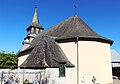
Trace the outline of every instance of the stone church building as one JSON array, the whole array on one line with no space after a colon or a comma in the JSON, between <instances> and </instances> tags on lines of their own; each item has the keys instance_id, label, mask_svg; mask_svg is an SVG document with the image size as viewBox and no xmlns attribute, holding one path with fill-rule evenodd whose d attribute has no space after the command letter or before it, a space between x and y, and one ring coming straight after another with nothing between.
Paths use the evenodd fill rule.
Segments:
<instances>
[{"instance_id":1,"label":"stone church building","mask_svg":"<svg viewBox=\"0 0 120 84\"><path fill-rule=\"evenodd\" d=\"M112 79L112 72L111 59L110 46L112 45L113 41L102 36L101 36L95 32L77 15L76 14L69 18L46 30L44 30L44 27L42 27L39 21L37 9L37 7L35 7L35 11L30 25L26 30L27 30L27 34L25 38L24 39L22 47L18 55L18 72L22 72L25 71L26 73L22 79L23 74L22 76L20 73L20 81L24 81L26 79L32 82L35 77L38 79L35 79L41 83L39 84L97 84L112 84L113 80ZM26 74L28 73L26 72L30 73L32 74Z\"/></svg>"}]
</instances>

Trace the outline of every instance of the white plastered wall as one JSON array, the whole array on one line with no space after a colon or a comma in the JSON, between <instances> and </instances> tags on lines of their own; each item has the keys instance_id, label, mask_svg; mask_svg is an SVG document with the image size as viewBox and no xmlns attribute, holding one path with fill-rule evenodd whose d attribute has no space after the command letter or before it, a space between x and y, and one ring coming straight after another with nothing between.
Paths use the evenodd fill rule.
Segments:
<instances>
[{"instance_id":1,"label":"white plastered wall","mask_svg":"<svg viewBox=\"0 0 120 84\"><path fill-rule=\"evenodd\" d=\"M19 50L22 51L26 49L31 45L29 44L25 44L21 46L23 47Z\"/></svg>"},{"instance_id":2,"label":"white plastered wall","mask_svg":"<svg viewBox=\"0 0 120 84\"><path fill-rule=\"evenodd\" d=\"M27 70L21 69L20 70L20 65L26 60L29 55L28 53L27 55L25 55L18 57L18 71L19 75L18 73L19 81L19 83L22 84L23 82L23 73ZM29 76L29 74L25 75L24 74L24 78L26 76L28 77L25 79L30 79L31 81L30 77L31 78L31 76ZM22 73L22 74L21 75L21 73ZM33 75L32 74L32 76L33 76Z\"/></svg>"},{"instance_id":3,"label":"white plastered wall","mask_svg":"<svg viewBox=\"0 0 120 84\"><path fill-rule=\"evenodd\" d=\"M68 43L60 43L59 45L67 57L70 62L76 66L70 69L72 69L71 73L72 73L71 77L72 78L68 79L73 81L73 84L77 84L77 66L76 68L77 64L77 44L75 42L72 42Z\"/></svg>"},{"instance_id":4,"label":"white plastered wall","mask_svg":"<svg viewBox=\"0 0 120 84\"><path fill-rule=\"evenodd\" d=\"M72 80L71 78L73 73L71 73L73 69L71 68L66 68L66 76L64 77L59 77L59 68L48 68L44 69L40 69L36 70L32 69L27 69L25 70L21 69L21 74L19 74L20 82L20 84L24 83L23 82L23 77L25 81L26 79L30 81L28 82L34 82L32 81L36 80L36 76L37 77L37 81L40 81L40 84L42 84L43 81L45 84L74 84L73 78ZM28 74L29 72L32 73L34 72L34 74ZM44 82L47 81L47 83ZM23 74L24 72L24 76Z\"/></svg>"},{"instance_id":5,"label":"white plastered wall","mask_svg":"<svg viewBox=\"0 0 120 84\"><path fill-rule=\"evenodd\" d=\"M29 55L29 54L26 55L18 57L18 67L26 60Z\"/></svg>"},{"instance_id":6,"label":"white plastered wall","mask_svg":"<svg viewBox=\"0 0 120 84\"><path fill-rule=\"evenodd\" d=\"M90 84L94 84L92 82L93 75L94 76L96 77L97 83L104 84L112 83L112 74L111 59L110 49L110 45L105 43L90 41L79 41L79 54L80 60L79 58L80 62L80 78L81 80L84 76L84 80Z\"/></svg>"},{"instance_id":7,"label":"white plastered wall","mask_svg":"<svg viewBox=\"0 0 120 84\"><path fill-rule=\"evenodd\" d=\"M95 82L102 84L108 84L113 82L112 80L112 76L111 59L110 48L110 44L103 43L99 42L91 41L81 41L77 42L79 43L79 68L80 84L82 84L81 80L82 82L83 80L88 84L93 84L92 79L94 75L97 81ZM72 72L73 72L73 76L72 74L71 79L74 79L74 84L77 84L77 56L77 45L73 42L69 42L71 43L61 43L59 44L62 49L66 55L67 57L75 66Z\"/></svg>"}]
</instances>

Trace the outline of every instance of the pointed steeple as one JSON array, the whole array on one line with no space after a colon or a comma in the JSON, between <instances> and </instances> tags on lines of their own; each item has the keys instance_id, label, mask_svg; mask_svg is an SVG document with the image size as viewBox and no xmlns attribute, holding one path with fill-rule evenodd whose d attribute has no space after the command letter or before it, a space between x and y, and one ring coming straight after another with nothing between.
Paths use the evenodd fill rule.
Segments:
<instances>
[{"instance_id":1,"label":"pointed steeple","mask_svg":"<svg viewBox=\"0 0 120 84\"><path fill-rule=\"evenodd\" d=\"M33 17L30 25L33 26L42 28L42 27L39 22L38 14L37 10L37 6L35 6L35 9Z\"/></svg>"},{"instance_id":2,"label":"pointed steeple","mask_svg":"<svg viewBox=\"0 0 120 84\"><path fill-rule=\"evenodd\" d=\"M35 8L35 9L33 17L31 22L29 26L26 30L27 30L27 35L24 39L23 43L23 47L22 47L21 51L27 49L25 48L29 47L32 41L38 34L42 32L43 29L44 31L44 29L40 24L38 16L37 7L36 5Z\"/></svg>"},{"instance_id":3,"label":"pointed steeple","mask_svg":"<svg viewBox=\"0 0 120 84\"><path fill-rule=\"evenodd\" d=\"M37 6L35 6L35 9L32 20L29 27L26 29L28 31L32 29L30 28L36 29L34 30L38 29L40 31L44 30L44 29L40 24L38 16ZM30 34L30 33L29 32L29 34Z\"/></svg>"}]
</instances>

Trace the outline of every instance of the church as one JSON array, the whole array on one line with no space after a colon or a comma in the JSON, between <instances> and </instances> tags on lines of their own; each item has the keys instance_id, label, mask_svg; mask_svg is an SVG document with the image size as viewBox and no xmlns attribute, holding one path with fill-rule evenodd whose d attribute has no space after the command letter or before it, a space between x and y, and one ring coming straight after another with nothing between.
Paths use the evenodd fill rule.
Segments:
<instances>
[{"instance_id":1,"label":"church","mask_svg":"<svg viewBox=\"0 0 120 84\"><path fill-rule=\"evenodd\" d=\"M32 82L34 78L42 84L97 84L111 84L113 83L112 76L111 55L110 50L110 46L112 45L113 41L98 34L91 29L80 17L76 14L61 22L56 25L51 27L44 31L44 27L40 24L38 16L37 7L35 7L35 9L33 17L30 26L25 30L27 30L27 34L25 38L24 39L22 47L19 52L18 57L18 72L22 72L25 71L24 77L22 78L20 73L20 81L25 81L25 78L26 79ZM33 74L27 74L27 72L30 73L35 73Z\"/></svg>"}]
</instances>

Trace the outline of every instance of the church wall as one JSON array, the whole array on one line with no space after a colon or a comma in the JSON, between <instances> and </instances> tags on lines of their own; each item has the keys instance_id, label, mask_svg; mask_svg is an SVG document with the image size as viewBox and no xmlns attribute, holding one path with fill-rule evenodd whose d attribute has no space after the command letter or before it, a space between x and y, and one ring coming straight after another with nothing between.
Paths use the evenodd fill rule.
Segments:
<instances>
[{"instance_id":1,"label":"church wall","mask_svg":"<svg viewBox=\"0 0 120 84\"><path fill-rule=\"evenodd\" d=\"M23 82L23 77L25 82L26 79L30 81L28 82L32 82L36 80L36 81L40 81L40 84L75 84L73 80L72 78L71 80L72 74L73 76L72 72L73 68L66 68L66 76L64 77L59 77L59 68L45 68L47 69L35 70L34 69L32 70L28 69L24 70L22 69L18 72L20 73L19 76L20 82L18 83L22 84ZM23 74L24 72L24 76ZM67 80L69 81L66 81Z\"/></svg>"},{"instance_id":2,"label":"church wall","mask_svg":"<svg viewBox=\"0 0 120 84\"><path fill-rule=\"evenodd\" d=\"M11 84L16 84L16 79L20 80L19 81L19 83L17 84L23 84L23 79L24 81L27 80L31 83L34 81L40 81L40 84L75 84L73 80L72 78L71 80L72 74L72 72L73 68L66 68L66 76L64 77L59 77L59 68L48 68L44 69L40 69L42 70L38 69L34 70L36 69L19 69L19 72L16 68L16 70L4 69L0 70L0 75L3 70L4 72L3 76L5 81L9 80L13 83ZM15 81L11 81L13 80L11 79L9 78L13 76L14 77L13 79Z\"/></svg>"},{"instance_id":3,"label":"church wall","mask_svg":"<svg viewBox=\"0 0 120 84\"><path fill-rule=\"evenodd\" d=\"M36 70L32 69L34 70L28 69L22 69L18 68L19 76L20 84L24 83L23 82L23 72L24 74L24 80L26 80L26 79L30 81L28 82L33 82L38 75L38 81L45 82L45 79L47 79L48 83L46 84L76 84L76 81L73 80L76 80L76 75L75 77L76 72L75 70L77 69L73 68L66 68L66 70L65 77L59 77L59 68L48 68L39 70L35 69ZM22 56L18 58L18 66L20 66L26 59L29 55L29 54ZM77 62L74 60L77 60L73 57L74 58L69 57L70 61L73 61L73 64ZM77 46L73 44L75 44L74 42L69 45L74 45L70 47L73 48L73 46L75 50L73 51L77 50L75 49L76 47ZM75 55L76 55L76 51L74 54L71 50L70 56ZM35 73L39 72L38 73L38 74ZM41 79L40 77L41 74ZM68 80L70 81L65 81ZM67 46L69 46L68 44Z\"/></svg>"},{"instance_id":4,"label":"church wall","mask_svg":"<svg viewBox=\"0 0 120 84\"><path fill-rule=\"evenodd\" d=\"M29 54L26 55L18 57L18 67L24 62L29 55Z\"/></svg>"},{"instance_id":5,"label":"church wall","mask_svg":"<svg viewBox=\"0 0 120 84\"><path fill-rule=\"evenodd\" d=\"M82 84L81 80L82 81L84 81L89 84L93 84L92 81L94 75L98 83L103 84L113 83L112 82L112 75L111 62L110 49L110 45L105 43L90 41L79 41L78 46L79 44L78 52L79 50L79 71L80 69L79 75L80 81L79 79L80 84ZM73 42L68 42L70 43L59 43L59 45L66 55L69 61L75 65L75 67L73 68L66 68L66 76L64 77L59 77L59 68L48 68L44 70L40 70L41 74L43 78L41 80L45 81L44 80L46 76L49 83L47 84L77 84L77 43ZM25 74L25 76L24 77L32 82L36 76L36 74ZM18 66L22 64L28 56L30 54L23 56L19 57L19 62L18 60L19 65ZM22 80L23 74L19 74L20 79L22 83ZM20 69L19 72L23 72L23 69ZM27 70L25 71L31 72L31 70ZM37 72L37 70L34 71ZM66 81L67 80L69 81Z\"/></svg>"},{"instance_id":6,"label":"church wall","mask_svg":"<svg viewBox=\"0 0 120 84\"><path fill-rule=\"evenodd\" d=\"M80 67L79 65L80 69L80 79L82 79L86 81L86 83L93 84L92 82L93 76L95 76L96 80L97 83L104 84L112 83L112 74L111 59L110 49L110 45L105 43L90 41L79 41L79 57Z\"/></svg>"},{"instance_id":7,"label":"church wall","mask_svg":"<svg viewBox=\"0 0 120 84\"><path fill-rule=\"evenodd\" d=\"M93 84L92 80L94 75L97 81L96 82L101 84L105 84L112 83L112 71L111 62L110 45L108 44L99 42L91 41L79 41L79 42L78 46L79 45L78 49L79 53L79 71L80 69L79 76L80 76L79 79L80 79L79 82L82 83L81 81L84 81L89 84ZM74 42L71 42L67 43L59 43L60 46L66 55L67 57L75 66L72 71L73 72L73 76L70 78L74 79L74 84L77 84L77 56L77 44Z\"/></svg>"},{"instance_id":8,"label":"church wall","mask_svg":"<svg viewBox=\"0 0 120 84\"><path fill-rule=\"evenodd\" d=\"M23 47L19 50L22 51L29 47L31 45L29 44L25 44L21 46Z\"/></svg>"},{"instance_id":9,"label":"church wall","mask_svg":"<svg viewBox=\"0 0 120 84\"><path fill-rule=\"evenodd\" d=\"M30 43L31 43L34 38L30 38Z\"/></svg>"},{"instance_id":10,"label":"church wall","mask_svg":"<svg viewBox=\"0 0 120 84\"><path fill-rule=\"evenodd\" d=\"M74 83L72 84L77 84L77 80L76 82L77 78L77 44L74 42L71 42L67 43L59 43L59 45L67 57L70 62L76 66L74 67L73 68L71 72L73 76L72 75L70 79L74 79L73 80Z\"/></svg>"}]
</instances>

